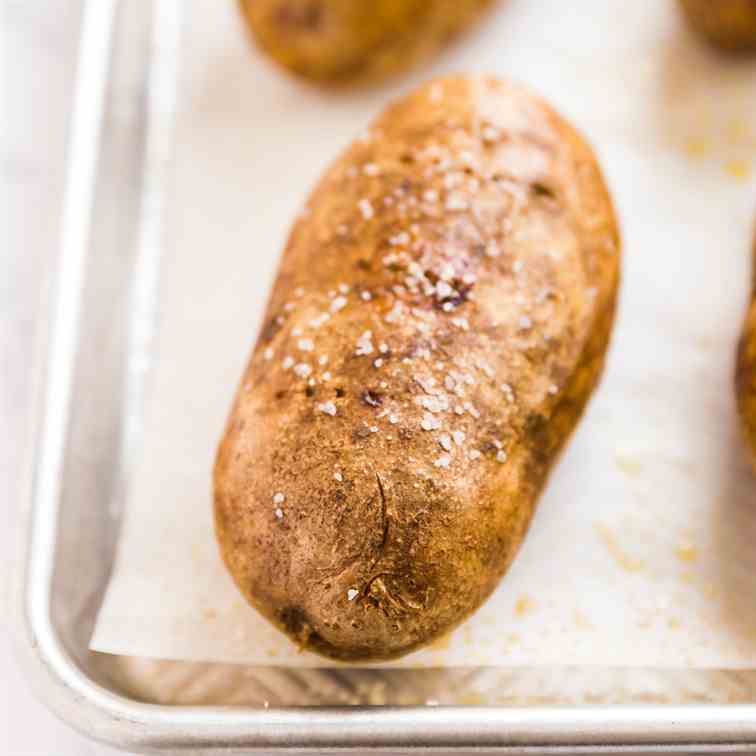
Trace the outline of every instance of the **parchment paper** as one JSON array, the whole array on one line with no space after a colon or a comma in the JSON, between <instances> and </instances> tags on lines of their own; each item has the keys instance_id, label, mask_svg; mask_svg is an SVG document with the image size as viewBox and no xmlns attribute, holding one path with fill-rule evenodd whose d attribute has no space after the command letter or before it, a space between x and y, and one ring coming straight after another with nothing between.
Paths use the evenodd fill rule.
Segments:
<instances>
[{"instance_id":1,"label":"parchment paper","mask_svg":"<svg viewBox=\"0 0 756 756\"><path fill-rule=\"evenodd\" d=\"M750 281L750 241L756 209L756 60L721 57L688 33L672 2L607 3L512 0L435 62L382 88L328 95L291 80L250 48L233 4L197 0L188 5L167 247L163 266L157 360L149 387L142 448L130 487L116 565L91 643L95 650L146 657L320 667L324 660L298 650L243 602L219 559L211 519L210 476L215 447L256 332L289 224L321 170L389 100L434 73L456 70L489 71L521 80L540 92L585 132L596 147L616 201L624 236L624 277L620 310L605 378L542 497L532 528L513 567L490 600L450 637L391 665L573 665L748 668L756 666L756 481L750 477L736 423L732 385L733 357Z\"/></svg>"}]
</instances>

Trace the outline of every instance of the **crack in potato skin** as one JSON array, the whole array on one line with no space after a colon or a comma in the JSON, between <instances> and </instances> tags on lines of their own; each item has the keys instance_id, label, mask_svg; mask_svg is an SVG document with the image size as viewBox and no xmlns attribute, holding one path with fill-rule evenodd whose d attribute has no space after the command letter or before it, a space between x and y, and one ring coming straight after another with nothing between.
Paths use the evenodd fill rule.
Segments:
<instances>
[{"instance_id":1,"label":"crack in potato skin","mask_svg":"<svg viewBox=\"0 0 756 756\"><path fill-rule=\"evenodd\" d=\"M496 0L373 0L366 2L351 0L240 0L240 7L254 40L271 58L296 75L315 81L336 85L357 81L378 80L409 68L447 44L454 37L473 24Z\"/></svg>"},{"instance_id":2,"label":"crack in potato skin","mask_svg":"<svg viewBox=\"0 0 756 756\"><path fill-rule=\"evenodd\" d=\"M353 661L395 658L439 638L468 617L498 585L522 542L547 475L599 380L611 331L619 282L620 242L614 212L596 160L583 138L544 102L518 86L487 76L453 76L433 80L391 106L325 172L291 231L259 339L241 383L219 450L214 473L216 530L223 558L242 593L260 612L302 646L332 658Z\"/></svg>"}]
</instances>

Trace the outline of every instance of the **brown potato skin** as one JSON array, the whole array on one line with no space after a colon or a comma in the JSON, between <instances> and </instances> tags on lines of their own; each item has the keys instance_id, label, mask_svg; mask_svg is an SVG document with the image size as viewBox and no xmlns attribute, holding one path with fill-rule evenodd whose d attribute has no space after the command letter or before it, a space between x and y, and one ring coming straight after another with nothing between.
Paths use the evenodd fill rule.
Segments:
<instances>
[{"instance_id":1,"label":"brown potato skin","mask_svg":"<svg viewBox=\"0 0 756 756\"><path fill-rule=\"evenodd\" d=\"M756 239L754 245L754 256L755 260L752 292L750 305L747 313L738 349L736 379L736 390L739 410L746 441L750 450L753 466L756 473Z\"/></svg>"},{"instance_id":2,"label":"brown potato skin","mask_svg":"<svg viewBox=\"0 0 756 756\"><path fill-rule=\"evenodd\" d=\"M692 28L718 47L733 51L756 50L756 0L679 0Z\"/></svg>"},{"instance_id":3,"label":"brown potato skin","mask_svg":"<svg viewBox=\"0 0 756 756\"><path fill-rule=\"evenodd\" d=\"M398 657L449 632L475 610L497 586L521 544L546 477L600 377L613 319L619 276L619 236L611 201L592 151L578 133L543 101L522 88L491 77L454 76L432 81L387 108L363 139L355 141L324 174L290 235L259 338L230 415L215 466L215 522L222 555L239 588L253 606L303 647L339 660L370 661ZM312 375L302 378L284 367L287 355L314 366ZM372 331L372 353L359 355L356 345L366 330ZM458 433L444 467L444 434ZM313 352L299 349L301 337L314 340ZM331 319L316 328L310 323L325 311ZM350 287L342 309L338 284ZM286 495L277 518L274 494ZM333 416L321 410L329 400L337 411ZM425 430L430 415L442 428Z\"/></svg>"},{"instance_id":4,"label":"brown potato skin","mask_svg":"<svg viewBox=\"0 0 756 756\"><path fill-rule=\"evenodd\" d=\"M277 62L299 76L323 83L337 84L356 81L378 80L409 68L422 59L430 56L477 20L496 0L327 0L240 0L240 8L255 41Z\"/></svg>"}]
</instances>

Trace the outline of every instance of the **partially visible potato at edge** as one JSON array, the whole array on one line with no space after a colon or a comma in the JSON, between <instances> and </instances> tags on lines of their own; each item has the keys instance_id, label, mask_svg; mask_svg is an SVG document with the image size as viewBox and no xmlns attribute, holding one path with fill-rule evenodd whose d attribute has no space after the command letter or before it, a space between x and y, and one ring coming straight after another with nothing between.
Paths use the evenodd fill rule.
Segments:
<instances>
[{"instance_id":1,"label":"partially visible potato at edge","mask_svg":"<svg viewBox=\"0 0 756 756\"><path fill-rule=\"evenodd\" d=\"M217 456L214 481L216 529L222 555L240 590L254 607L304 648L339 660L370 661L398 657L443 635L469 616L494 590L520 547L548 473L599 379L612 325L619 275L619 237L611 202L594 155L582 137L544 102L518 86L490 77L455 76L434 80L390 106L324 174L291 232L257 345L241 383ZM566 532L576 501L562 501Z\"/></svg>"},{"instance_id":2,"label":"partially visible potato at edge","mask_svg":"<svg viewBox=\"0 0 756 756\"><path fill-rule=\"evenodd\" d=\"M756 0L679 0L692 27L711 42L724 49L737 50L756 49Z\"/></svg>"},{"instance_id":3,"label":"partially visible potato at edge","mask_svg":"<svg viewBox=\"0 0 756 756\"><path fill-rule=\"evenodd\" d=\"M752 296L739 345L736 378L736 385L738 405L746 440L750 448L752 461L756 472L756 261L755 259ZM756 241L754 247L754 256L756 259Z\"/></svg>"},{"instance_id":4,"label":"partially visible potato at edge","mask_svg":"<svg viewBox=\"0 0 756 756\"><path fill-rule=\"evenodd\" d=\"M419 60L430 55L474 22L496 0L240 0L240 5L250 30L258 44L277 62L302 77L323 82L339 83L355 80L375 80L409 68Z\"/></svg>"}]
</instances>

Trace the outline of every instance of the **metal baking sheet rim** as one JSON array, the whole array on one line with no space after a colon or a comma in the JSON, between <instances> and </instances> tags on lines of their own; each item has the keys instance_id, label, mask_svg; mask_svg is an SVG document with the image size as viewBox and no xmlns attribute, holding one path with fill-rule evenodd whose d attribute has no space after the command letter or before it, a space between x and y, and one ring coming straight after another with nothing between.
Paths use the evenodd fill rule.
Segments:
<instances>
[{"instance_id":1,"label":"metal baking sheet rim","mask_svg":"<svg viewBox=\"0 0 756 756\"><path fill-rule=\"evenodd\" d=\"M447 753L464 751L513 753L542 752L743 752L756 749L756 705L622 705L498 707L325 707L252 709L223 707L171 707L136 702L106 689L85 674L68 653L52 621L51 606L63 464L66 447L87 240L112 35L119 0L90 0L85 8L71 135L60 253L45 318L37 375L35 411L26 480L22 489L22 542L12 587L13 630L18 655L39 698L59 717L87 736L120 748L157 752L229 753L270 752L358 753L367 750L397 753L423 752ZM178 30L179 3L174 0L155 0L155 22ZM151 86L158 73L151 70Z\"/></svg>"}]
</instances>

